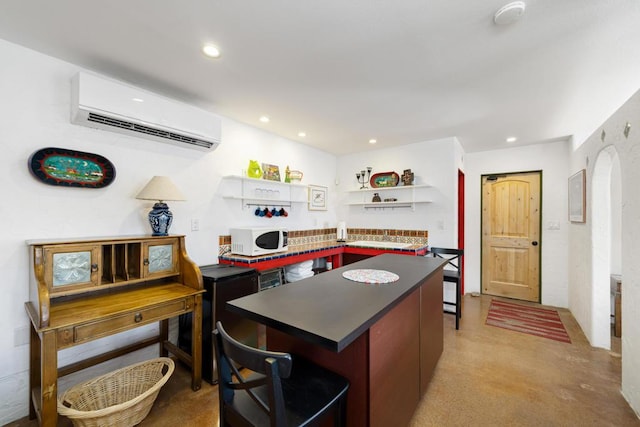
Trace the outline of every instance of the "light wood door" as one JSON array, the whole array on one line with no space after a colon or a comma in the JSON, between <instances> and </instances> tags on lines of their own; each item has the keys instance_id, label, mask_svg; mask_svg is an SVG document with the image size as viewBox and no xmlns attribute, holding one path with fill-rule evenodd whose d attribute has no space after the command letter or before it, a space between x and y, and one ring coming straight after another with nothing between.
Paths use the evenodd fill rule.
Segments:
<instances>
[{"instance_id":1,"label":"light wood door","mask_svg":"<svg viewBox=\"0 0 640 427\"><path fill-rule=\"evenodd\" d=\"M541 171L514 174L482 176L482 291L487 294L529 301L540 302L540 213L541 199L540 195L541 181Z\"/></svg>"}]
</instances>

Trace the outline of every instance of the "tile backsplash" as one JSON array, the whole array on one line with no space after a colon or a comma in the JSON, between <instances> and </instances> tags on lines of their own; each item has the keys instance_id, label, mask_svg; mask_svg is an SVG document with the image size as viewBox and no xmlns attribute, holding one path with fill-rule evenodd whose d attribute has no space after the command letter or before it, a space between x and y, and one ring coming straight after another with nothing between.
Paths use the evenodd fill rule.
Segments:
<instances>
[{"instance_id":1,"label":"tile backsplash","mask_svg":"<svg viewBox=\"0 0 640 427\"><path fill-rule=\"evenodd\" d=\"M348 241L356 241L360 240L375 241L390 241L425 246L428 244L428 230L422 230L375 229L364 228L347 228ZM288 243L290 247L307 244L326 242L335 242L337 238L337 232L336 228L328 228L324 229L300 230L289 230L288 239ZM231 248L231 235L221 235L219 238L219 255L223 255L230 252Z\"/></svg>"}]
</instances>

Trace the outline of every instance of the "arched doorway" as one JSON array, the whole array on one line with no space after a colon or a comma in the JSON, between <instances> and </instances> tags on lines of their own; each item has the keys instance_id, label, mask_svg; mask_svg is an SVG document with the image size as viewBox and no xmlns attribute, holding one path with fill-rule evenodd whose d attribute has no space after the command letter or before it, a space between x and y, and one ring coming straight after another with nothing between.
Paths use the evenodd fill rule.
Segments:
<instances>
[{"instance_id":1,"label":"arched doorway","mask_svg":"<svg viewBox=\"0 0 640 427\"><path fill-rule=\"evenodd\" d=\"M621 270L620 260L621 244L621 187L620 164L617 152L613 146L608 146L599 153L594 166L591 186L592 194L590 199L591 209L592 266L591 333L591 346L611 349L611 312L610 277L612 273L620 274Z\"/></svg>"}]
</instances>

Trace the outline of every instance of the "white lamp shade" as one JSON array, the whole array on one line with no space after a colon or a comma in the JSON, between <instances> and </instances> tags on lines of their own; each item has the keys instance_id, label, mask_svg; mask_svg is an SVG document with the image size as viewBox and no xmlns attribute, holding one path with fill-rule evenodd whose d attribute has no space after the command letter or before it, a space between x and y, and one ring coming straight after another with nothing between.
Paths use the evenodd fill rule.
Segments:
<instances>
[{"instance_id":1,"label":"white lamp shade","mask_svg":"<svg viewBox=\"0 0 640 427\"><path fill-rule=\"evenodd\" d=\"M136 199L146 200L169 201L182 201L186 200L184 196L181 192L169 178L165 176L154 176L141 191L137 194Z\"/></svg>"}]
</instances>

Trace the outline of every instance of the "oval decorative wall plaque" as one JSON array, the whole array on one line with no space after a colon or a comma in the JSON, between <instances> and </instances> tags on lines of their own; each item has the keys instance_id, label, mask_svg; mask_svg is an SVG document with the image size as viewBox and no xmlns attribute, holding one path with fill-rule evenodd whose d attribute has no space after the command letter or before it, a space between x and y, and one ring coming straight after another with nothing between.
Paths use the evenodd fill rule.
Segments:
<instances>
[{"instance_id":1,"label":"oval decorative wall plaque","mask_svg":"<svg viewBox=\"0 0 640 427\"><path fill-rule=\"evenodd\" d=\"M46 184L59 186L93 188L102 188L112 183L115 178L115 169L113 164L107 159L101 155L54 147L47 147L39 150L32 154L28 161L30 171L35 177Z\"/></svg>"},{"instance_id":2,"label":"oval decorative wall plaque","mask_svg":"<svg viewBox=\"0 0 640 427\"><path fill-rule=\"evenodd\" d=\"M370 177L370 184L372 188L393 187L397 186L399 179L399 175L395 172L384 172L380 173L377 173Z\"/></svg>"}]
</instances>

